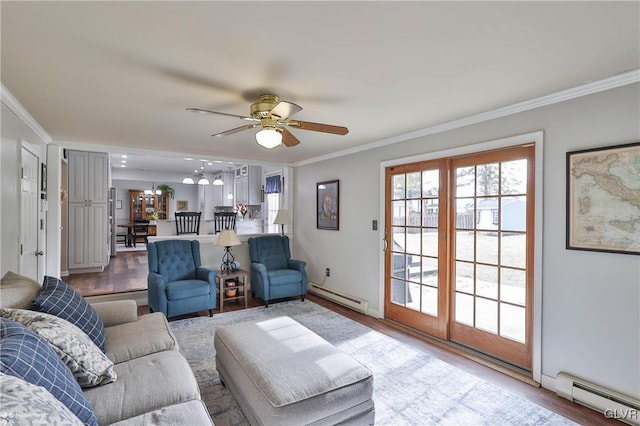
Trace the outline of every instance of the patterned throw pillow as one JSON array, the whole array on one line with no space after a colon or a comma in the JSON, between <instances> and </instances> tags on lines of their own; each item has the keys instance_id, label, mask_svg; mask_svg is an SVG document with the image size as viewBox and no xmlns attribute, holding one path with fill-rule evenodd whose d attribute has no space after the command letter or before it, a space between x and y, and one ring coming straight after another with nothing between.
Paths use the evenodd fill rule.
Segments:
<instances>
[{"instance_id":1,"label":"patterned throw pillow","mask_svg":"<svg viewBox=\"0 0 640 426\"><path fill-rule=\"evenodd\" d=\"M20 323L48 341L54 350L71 371L81 387L89 387L109 383L115 381L117 376L113 369L114 364L93 342L84 332L74 325L67 321L49 314L33 311L18 309L6 309L0 308L0 316Z\"/></svg>"},{"instance_id":2,"label":"patterned throw pillow","mask_svg":"<svg viewBox=\"0 0 640 426\"><path fill-rule=\"evenodd\" d=\"M85 397L69 369L61 360L46 341L21 324L0 317L0 372L20 378L32 384L43 387L65 406L85 424L90 425L97 425L96 417L92 407Z\"/></svg>"},{"instance_id":3,"label":"patterned throw pillow","mask_svg":"<svg viewBox=\"0 0 640 426\"><path fill-rule=\"evenodd\" d=\"M63 404L55 398L41 386L36 386L17 377L0 373L0 423L12 425L40 425L63 426L83 426L82 422Z\"/></svg>"},{"instance_id":4,"label":"patterned throw pillow","mask_svg":"<svg viewBox=\"0 0 640 426\"><path fill-rule=\"evenodd\" d=\"M64 319L70 322L85 332L100 349L105 353L105 335L104 324L95 310L70 286L64 282L54 277L45 276L42 289L38 295L33 299L31 309L37 311L48 313Z\"/></svg>"}]
</instances>

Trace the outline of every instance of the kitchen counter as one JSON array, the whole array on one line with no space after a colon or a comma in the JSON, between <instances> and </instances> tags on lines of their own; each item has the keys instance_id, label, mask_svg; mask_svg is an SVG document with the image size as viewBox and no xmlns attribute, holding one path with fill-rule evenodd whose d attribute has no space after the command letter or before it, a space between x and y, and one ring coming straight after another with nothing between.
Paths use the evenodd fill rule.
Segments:
<instances>
[{"instance_id":1,"label":"kitchen counter","mask_svg":"<svg viewBox=\"0 0 640 426\"><path fill-rule=\"evenodd\" d=\"M263 219L245 219L244 220L236 219L236 233L238 236L249 235L259 235L263 233ZM175 220L156 220L156 236L177 236ZM214 224L213 220L202 220L200 226L200 235L214 235Z\"/></svg>"}]
</instances>

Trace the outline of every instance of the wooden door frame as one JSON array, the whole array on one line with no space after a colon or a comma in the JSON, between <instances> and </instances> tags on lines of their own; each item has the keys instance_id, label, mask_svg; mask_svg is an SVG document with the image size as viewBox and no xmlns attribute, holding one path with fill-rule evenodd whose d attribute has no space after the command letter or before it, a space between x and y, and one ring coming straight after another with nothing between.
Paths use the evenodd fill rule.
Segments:
<instances>
[{"instance_id":1,"label":"wooden door frame","mask_svg":"<svg viewBox=\"0 0 640 426\"><path fill-rule=\"evenodd\" d=\"M534 263L533 313L532 362L532 379L539 383L542 379L541 363L542 335L542 266L543 196L543 159L544 131L538 131L499 139L478 142L470 141L465 145L454 148L409 156L380 162L379 175L379 224L378 230L379 238L379 262L378 303L376 307L372 302L370 311L372 316L379 318L384 318L385 279L384 281L385 267L384 239L385 235L384 224L386 219L385 214L385 182L386 168L405 164L475 153L508 147L514 145L529 143L535 143L535 158L534 162L535 172L535 198Z\"/></svg>"}]
</instances>

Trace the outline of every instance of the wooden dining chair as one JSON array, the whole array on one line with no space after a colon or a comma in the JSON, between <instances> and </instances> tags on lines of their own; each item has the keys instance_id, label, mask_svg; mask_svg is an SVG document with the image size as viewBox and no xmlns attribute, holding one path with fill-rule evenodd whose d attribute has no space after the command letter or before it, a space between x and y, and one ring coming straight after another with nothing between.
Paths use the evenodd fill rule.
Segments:
<instances>
[{"instance_id":1,"label":"wooden dining chair","mask_svg":"<svg viewBox=\"0 0 640 426\"><path fill-rule=\"evenodd\" d=\"M135 219L133 222L132 233L132 237L133 247L136 247L136 243L141 239L145 244L148 243L149 227L149 220L145 219Z\"/></svg>"},{"instance_id":2,"label":"wooden dining chair","mask_svg":"<svg viewBox=\"0 0 640 426\"><path fill-rule=\"evenodd\" d=\"M201 212L175 212L176 226L176 235L187 234L199 234L200 222L201 216Z\"/></svg>"},{"instance_id":3,"label":"wooden dining chair","mask_svg":"<svg viewBox=\"0 0 640 426\"><path fill-rule=\"evenodd\" d=\"M232 212L214 212L214 233L216 234L226 229L230 229L235 230L236 220L236 213Z\"/></svg>"}]
</instances>

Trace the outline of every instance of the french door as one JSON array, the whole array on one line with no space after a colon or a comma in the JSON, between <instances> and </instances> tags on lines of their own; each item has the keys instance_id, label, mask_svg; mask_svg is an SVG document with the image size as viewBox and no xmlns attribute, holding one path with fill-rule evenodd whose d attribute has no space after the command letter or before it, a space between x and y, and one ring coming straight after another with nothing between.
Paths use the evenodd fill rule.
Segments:
<instances>
[{"instance_id":1,"label":"french door","mask_svg":"<svg viewBox=\"0 0 640 426\"><path fill-rule=\"evenodd\" d=\"M442 339L447 338L448 297L446 293L448 277L447 254L447 211L448 205L447 160L437 160L388 168L386 172L386 213L385 236L386 246L385 267L386 272L385 317Z\"/></svg>"},{"instance_id":2,"label":"french door","mask_svg":"<svg viewBox=\"0 0 640 426\"><path fill-rule=\"evenodd\" d=\"M456 342L526 369L531 369L531 358L533 281L534 145L531 144L488 152L391 167L386 169L385 278L385 317L439 338Z\"/></svg>"}]
</instances>

